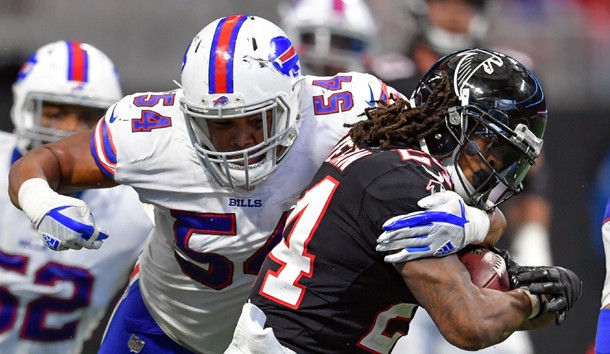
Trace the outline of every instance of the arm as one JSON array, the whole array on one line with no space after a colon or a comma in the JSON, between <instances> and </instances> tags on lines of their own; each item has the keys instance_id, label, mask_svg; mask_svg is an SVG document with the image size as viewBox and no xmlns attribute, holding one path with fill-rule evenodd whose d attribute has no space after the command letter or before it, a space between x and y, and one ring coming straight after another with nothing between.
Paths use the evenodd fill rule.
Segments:
<instances>
[{"instance_id":1,"label":"arm","mask_svg":"<svg viewBox=\"0 0 610 354\"><path fill-rule=\"evenodd\" d=\"M48 181L50 187L59 193L68 194L84 189L116 186L116 183L107 177L100 171L91 154L89 142L92 131L79 133L54 143L35 148L18 160L12 167L9 174L9 195L13 204L19 208L18 194L21 186L26 180L33 178L41 178Z\"/></svg>"},{"instance_id":2,"label":"arm","mask_svg":"<svg viewBox=\"0 0 610 354\"><path fill-rule=\"evenodd\" d=\"M36 229L41 233L44 243L53 250L79 249L83 247L97 249L108 235L95 225L95 221L88 207L82 200L57 193L70 193L87 188L109 187L115 185L115 182L105 177L99 169L89 150L89 138L92 132L83 132L51 144L33 149L14 164L9 173L9 195L13 204L24 211Z\"/></svg>"},{"instance_id":3,"label":"arm","mask_svg":"<svg viewBox=\"0 0 610 354\"><path fill-rule=\"evenodd\" d=\"M481 289L472 284L469 274L457 257L452 255L447 257L422 259L394 265L400 271L406 284L417 299L429 314L444 337L452 344L460 348L468 350L477 350L503 341L514 331L520 329L532 315L532 303L530 297L525 291L518 289L507 292L502 292L489 289ZM553 315L545 316L539 320L539 326L552 320Z\"/></svg>"}]
</instances>

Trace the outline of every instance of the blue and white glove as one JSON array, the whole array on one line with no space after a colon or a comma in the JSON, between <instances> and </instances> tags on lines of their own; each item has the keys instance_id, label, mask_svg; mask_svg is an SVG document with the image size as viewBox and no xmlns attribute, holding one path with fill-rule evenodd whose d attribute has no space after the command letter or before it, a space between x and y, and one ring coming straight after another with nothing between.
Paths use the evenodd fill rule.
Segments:
<instances>
[{"instance_id":1,"label":"blue and white glove","mask_svg":"<svg viewBox=\"0 0 610 354\"><path fill-rule=\"evenodd\" d=\"M425 257L439 257L454 253L469 244L481 244L485 239L490 227L490 221L486 212L480 209L466 205L463 199L456 193L452 191L442 191L418 200L418 205L426 210L411 213L394 217L385 222L383 226L384 232L378 237L376 250L380 252L400 251L383 257L386 263L396 263L409 261Z\"/></svg>"},{"instance_id":2,"label":"blue and white glove","mask_svg":"<svg viewBox=\"0 0 610 354\"><path fill-rule=\"evenodd\" d=\"M95 225L94 219L90 212L89 207L81 200L59 194L51 189L46 180L39 178L33 178L24 182L20 188L18 195L19 204L21 208L31 221L33 225L42 235L42 239L46 246L53 250L58 251L83 248L96 249L100 248L104 239L108 238L107 234Z\"/></svg>"}]
</instances>

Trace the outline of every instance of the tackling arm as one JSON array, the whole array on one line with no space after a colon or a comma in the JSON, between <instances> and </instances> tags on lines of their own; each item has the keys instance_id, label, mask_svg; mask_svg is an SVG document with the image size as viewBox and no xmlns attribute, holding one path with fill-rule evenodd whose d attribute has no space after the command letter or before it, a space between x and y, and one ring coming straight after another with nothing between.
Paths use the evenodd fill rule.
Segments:
<instances>
[{"instance_id":1,"label":"tackling arm","mask_svg":"<svg viewBox=\"0 0 610 354\"><path fill-rule=\"evenodd\" d=\"M13 204L20 208L18 200L18 193L21 186L26 180L33 178L41 178L47 180L51 188L60 193L67 194L86 189L116 186L116 183L107 177L100 171L91 154L89 142L92 131L79 133L54 143L41 146L30 151L16 162L12 167L9 174L9 195Z\"/></svg>"},{"instance_id":2,"label":"tackling arm","mask_svg":"<svg viewBox=\"0 0 610 354\"><path fill-rule=\"evenodd\" d=\"M88 207L82 200L57 193L71 193L83 189L115 186L115 182L106 177L99 169L90 152L89 145L90 131L77 134L54 143L36 148L25 155L14 164L9 173L9 195L12 203L24 211L36 229L41 233L44 243L53 250L79 249L83 247L97 249L108 235L95 225L95 221Z\"/></svg>"}]
</instances>

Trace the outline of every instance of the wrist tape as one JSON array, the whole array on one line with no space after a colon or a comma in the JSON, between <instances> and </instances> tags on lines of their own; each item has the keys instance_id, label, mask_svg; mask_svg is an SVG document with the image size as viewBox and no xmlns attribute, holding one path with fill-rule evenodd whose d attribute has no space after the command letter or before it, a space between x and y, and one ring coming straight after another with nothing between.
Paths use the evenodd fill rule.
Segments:
<instances>
[{"instance_id":1,"label":"wrist tape","mask_svg":"<svg viewBox=\"0 0 610 354\"><path fill-rule=\"evenodd\" d=\"M529 290L525 287L521 287L520 289L524 291L529 298L531 302L532 311L528 318L528 320L534 318L540 314L541 308L541 300L539 296L534 294L531 294Z\"/></svg>"},{"instance_id":2,"label":"wrist tape","mask_svg":"<svg viewBox=\"0 0 610 354\"><path fill-rule=\"evenodd\" d=\"M21 186L18 192L18 202L20 207L28 217L36 228L37 228L45 215L55 206L51 203L57 199L58 193L51 189L47 181L41 178L33 178L25 181Z\"/></svg>"}]
</instances>

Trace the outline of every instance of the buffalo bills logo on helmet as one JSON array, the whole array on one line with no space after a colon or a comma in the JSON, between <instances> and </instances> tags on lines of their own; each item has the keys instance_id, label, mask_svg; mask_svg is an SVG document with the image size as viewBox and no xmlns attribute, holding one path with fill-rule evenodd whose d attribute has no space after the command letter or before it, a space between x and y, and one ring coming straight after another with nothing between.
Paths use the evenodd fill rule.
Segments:
<instances>
[{"instance_id":1,"label":"buffalo bills logo on helmet","mask_svg":"<svg viewBox=\"0 0 610 354\"><path fill-rule=\"evenodd\" d=\"M227 104L229 100L228 97L224 96L221 96L214 100L213 101L213 106L215 107L221 105L221 106Z\"/></svg>"},{"instance_id":2,"label":"buffalo bills logo on helmet","mask_svg":"<svg viewBox=\"0 0 610 354\"><path fill-rule=\"evenodd\" d=\"M186 64L187 58L187 54L190 48L191 44L189 44L186 49L184 53L182 62L181 67L181 73L182 73Z\"/></svg>"},{"instance_id":3,"label":"buffalo bills logo on helmet","mask_svg":"<svg viewBox=\"0 0 610 354\"><path fill-rule=\"evenodd\" d=\"M269 60L277 70L286 76L294 77L298 76L300 72L299 63L299 59L296 51L287 37L278 36L271 39L271 52L269 55Z\"/></svg>"},{"instance_id":4,"label":"buffalo bills logo on helmet","mask_svg":"<svg viewBox=\"0 0 610 354\"><path fill-rule=\"evenodd\" d=\"M37 59L35 55L33 55L29 57L27 61L23 64L18 73L17 80L18 82L26 78L32 71L34 67L37 63Z\"/></svg>"}]
</instances>

